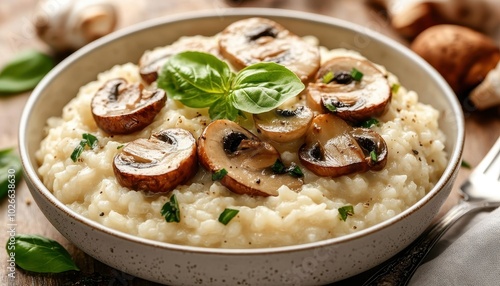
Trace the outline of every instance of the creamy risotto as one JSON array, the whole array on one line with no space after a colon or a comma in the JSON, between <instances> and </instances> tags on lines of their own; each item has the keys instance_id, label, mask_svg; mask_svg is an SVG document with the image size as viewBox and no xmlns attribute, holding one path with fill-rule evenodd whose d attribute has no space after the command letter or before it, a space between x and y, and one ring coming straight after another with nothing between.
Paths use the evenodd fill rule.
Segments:
<instances>
[{"instance_id":1,"label":"creamy risotto","mask_svg":"<svg viewBox=\"0 0 500 286\"><path fill-rule=\"evenodd\" d=\"M428 105L419 103L417 94L401 86L392 92L392 97L384 113L376 118L380 124L370 127L386 141L388 154L386 165L382 170L343 175L335 178L317 175L301 165L296 149L278 144L284 164L297 163L304 174L302 186L296 191L283 184L274 196L253 196L231 192L218 181L212 181L212 173L200 167L197 173L185 184L179 185L171 192L153 194L124 187L118 182L113 171L113 158L122 151L124 145L138 138L148 138L155 132L173 127L185 129L197 139L211 120L206 109L189 108L169 98L152 123L140 131L126 135L110 135L97 126L91 111L91 99L106 81L120 77L132 83L142 81L137 64L127 63L115 67L98 75L96 80L82 87L74 99L65 106L61 116L49 119L46 130L46 136L36 154L40 164L38 171L44 183L60 201L78 213L108 227L144 238L171 243L216 248L249 248L283 246L312 242L340 236L362 230L395 216L414 204L434 186L446 166L447 158L444 149L444 136L438 125L439 112ZM98 140L97 148L84 150L76 162L69 158L85 133L94 135ZM180 222L167 222L161 213L162 206L169 201L172 195L176 196L180 212ZM322 64L332 58L347 56L362 59L362 55L351 51L340 49L330 50L320 47ZM219 215L227 208L240 211L225 225L219 222ZM338 210L345 206L352 206L353 211L347 218L341 219ZM385 74L390 85L395 87L399 84L396 77L377 66ZM252 132L258 134L250 118L241 123ZM305 102L305 95L297 97L296 102ZM315 39L307 38L307 42L314 43ZM204 42L208 38L194 37Z\"/></svg>"}]
</instances>

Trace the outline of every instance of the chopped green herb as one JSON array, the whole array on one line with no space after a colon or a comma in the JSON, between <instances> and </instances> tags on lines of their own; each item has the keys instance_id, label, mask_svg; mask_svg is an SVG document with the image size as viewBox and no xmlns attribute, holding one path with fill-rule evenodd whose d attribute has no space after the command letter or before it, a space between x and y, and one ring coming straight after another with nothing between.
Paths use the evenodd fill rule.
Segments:
<instances>
[{"instance_id":1,"label":"chopped green herb","mask_svg":"<svg viewBox=\"0 0 500 286\"><path fill-rule=\"evenodd\" d=\"M376 162L378 158L377 153L373 150L371 151L370 152L370 159L374 162Z\"/></svg>"},{"instance_id":2,"label":"chopped green herb","mask_svg":"<svg viewBox=\"0 0 500 286\"><path fill-rule=\"evenodd\" d=\"M361 123L359 126L365 128L371 128L372 126L376 126L380 123L379 122L378 120L374 118L371 118L367 120L362 122Z\"/></svg>"},{"instance_id":3,"label":"chopped green herb","mask_svg":"<svg viewBox=\"0 0 500 286\"><path fill-rule=\"evenodd\" d=\"M75 162L76 162L78 158L79 158L85 147L87 143L87 140L83 139L82 139L79 144L79 145L76 146L72 153L70 157L74 163Z\"/></svg>"},{"instance_id":4,"label":"chopped green herb","mask_svg":"<svg viewBox=\"0 0 500 286\"><path fill-rule=\"evenodd\" d=\"M6 245L6 249L9 257L15 257L15 262L19 267L28 271L42 273L58 273L73 270L79 271L79 269L74 262L66 249L56 241L37 235L32 235L18 234L14 236L14 240L9 239Z\"/></svg>"},{"instance_id":5,"label":"chopped green herb","mask_svg":"<svg viewBox=\"0 0 500 286\"><path fill-rule=\"evenodd\" d=\"M218 170L213 173L212 176L212 180L214 181L218 181L222 179L226 174L227 176L228 171L227 170L223 168L223 169Z\"/></svg>"},{"instance_id":6,"label":"chopped green herb","mask_svg":"<svg viewBox=\"0 0 500 286\"><path fill-rule=\"evenodd\" d=\"M302 171L298 165L294 164L292 164L288 169L288 174L289 174L294 177L299 178L304 177L304 175Z\"/></svg>"},{"instance_id":7,"label":"chopped green herb","mask_svg":"<svg viewBox=\"0 0 500 286\"><path fill-rule=\"evenodd\" d=\"M463 160L461 162L461 167L468 169L471 169L472 167L467 161Z\"/></svg>"},{"instance_id":8,"label":"chopped green herb","mask_svg":"<svg viewBox=\"0 0 500 286\"><path fill-rule=\"evenodd\" d=\"M355 68L353 68L351 72L351 74L352 78L356 81L361 81L363 76L363 73L358 70Z\"/></svg>"},{"instance_id":9,"label":"chopped green herb","mask_svg":"<svg viewBox=\"0 0 500 286\"><path fill-rule=\"evenodd\" d=\"M122 144L122 145L117 146L117 149L122 149L125 145Z\"/></svg>"},{"instance_id":10,"label":"chopped green herb","mask_svg":"<svg viewBox=\"0 0 500 286\"><path fill-rule=\"evenodd\" d=\"M292 176L298 178L305 176L299 166L294 163L291 164L290 167L286 167L280 159L277 159L275 163L271 166L271 170L276 174L283 174L287 173Z\"/></svg>"},{"instance_id":11,"label":"chopped green herb","mask_svg":"<svg viewBox=\"0 0 500 286\"><path fill-rule=\"evenodd\" d=\"M161 215L164 216L166 221L169 222L180 222L180 211L177 200L175 194L173 194L170 198L170 200L164 204L161 210Z\"/></svg>"},{"instance_id":12,"label":"chopped green herb","mask_svg":"<svg viewBox=\"0 0 500 286\"><path fill-rule=\"evenodd\" d=\"M86 140L87 140L87 145L92 149L96 148L98 143L98 139L93 135L88 133L84 133L83 135L82 133L82 138Z\"/></svg>"},{"instance_id":13,"label":"chopped green herb","mask_svg":"<svg viewBox=\"0 0 500 286\"><path fill-rule=\"evenodd\" d=\"M158 86L163 89L174 99L189 107L196 108L209 108L208 112L211 119L219 119L223 118L234 120L244 112L255 114L266 112L274 109L284 102L300 93L305 87L297 75L282 65L271 62L262 62L250 65L234 74L227 63L210 54L193 51L185 51L170 57L159 73Z\"/></svg>"},{"instance_id":14,"label":"chopped green herb","mask_svg":"<svg viewBox=\"0 0 500 286\"><path fill-rule=\"evenodd\" d=\"M227 225L239 212L239 210L226 208L220 215L218 219L218 221L225 225Z\"/></svg>"},{"instance_id":15,"label":"chopped green herb","mask_svg":"<svg viewBox=\"0 0 500 286\"><path fill-rule=\"evenodd\" d=\"M87 145L89 147L92 149L96 148L98 143L98 139L93 135L88 133L83 133L82 135L82 139L79 144L75 148L72 153L70 157L74 163L79 158Z\"/></svg>"},{"instance_id":16,"label":"chopped green herb","mask_svg":"<svg viewBox=\"0 0 500 286\"><path fill-rule=\"evenodd\" d=\"M330 70L328 73L323 76L322 81L322 82L326 84L330 82L334 79L334 75Z\"/></svg>"},{"instance_id":17,"label":"chopped green herb","mask_svg":"<svg viewBox=\"0 0 500 286\"><path fill-rule=\"evenodd\" d=\"M399 91L400 85L401 84L395 83L391 86L391 89L392 93L397 93Z\"/></svg>"},{"instance_id":18,"label":"chopped green herb","mask_svg":"<svg viewBox=\"0 0 500 286\"><path fill-rule=\"evenodd\" d=\"M327 103L323 105L328 109L328 110L332 112L336 112L337 108L336 106L331 103Z\"/></svg>"},{"instance_id":19,"label":"chopped green herb","mask_svg":"<svg viewBox=\"0 0 500 286\"><path fill-rule=\"evenodd\" d=\"M286 172L286 168L282 161L278 159L277 159L275 163L271 166L271 170L276 174L282 174Z\"/></svg>"},{"instance_id":20,"label":"chopped green herb","mask_svg":"<svg viewBox=\"0 0 500 286\"><path fill-rule=\"evenodd\" d=\"M338 210L340 219L344 221L346 221L346 220L348 216L352 216L354 213L354 209L352 205L345 205L347 206L340 207Z\"/></svg>"}]
</instances>

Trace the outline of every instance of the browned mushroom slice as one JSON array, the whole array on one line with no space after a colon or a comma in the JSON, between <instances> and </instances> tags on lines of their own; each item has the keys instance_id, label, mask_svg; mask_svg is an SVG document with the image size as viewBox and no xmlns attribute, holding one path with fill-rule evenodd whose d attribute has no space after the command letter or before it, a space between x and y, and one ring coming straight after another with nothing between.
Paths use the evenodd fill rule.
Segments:
<instances>
[{"instance_id":1,"label":"browned mushroom slice","mask_svg":"<svg viewBox=\"0 0 500 286\"><path fill-rule=\"evenodd\" d=\"M391 98L391 90L388 82L383 73L367 60L363 60L350 57L338 57L325 62L321 67L317 74L316 81L309 84L307 91L307 103L314 110L321 112L331 111L346 120L353 122L363 121L371 117L375 117L384 113ZM353 70L361 79L356 80L352 75Z\"/></svg>"},{"instance_id":2,"label":"browned mushroom slice","mask_svg":"<svg viewBox=\"0 0 500 286\"><path fill-rule=\"evenodd\" d=\"M139 61L139 66L140 74L144 81L149 84L157 80L159 72L170 56L188 50L210 53L219 56L219 50L217 42L210 37L196 36L198 37L190 37L182 38L176 42L168 46L162 47L147 51L142 55Z\"/></svg>"},{"instance_id":3,"label":"browned mushroom slice","mask_svg":"<svg viewBox=\"0 0 500 286\"><path fill-rule=\"evenodd\" d=\"M257 130L265 137L276 142L283 143L294 141L304 136L313 118L313 112L307 106L299 106L294 109L276 109L265 113L253 115Z\"/></svg>"},{"instance_id":4,"label":"browned mushroom slice","mask_svg":"<svg viewBox=\"0 0 500 286\"><path fill-rule=\"evenodd\" d=\"M274 174L270 168L280 157L279 153L271 144L262 141L249 131L236 123L228 120L215 120L206 127L203 132L198 141L198 155L200 163L207 169L213 172L217 172L222 170L226 170L227 174L221 178L220 182L230 190L239 194L243 194L265 196L274 196L278 195L278 190L283 184L292 189L298 189L302 184L302 180L285 174Z\"/></svg>"},{"instance_id":5,"label":"browned mushroom slice","mask_svg":"<svg viewBox=\"0 0 500 286\"><path fill-rule=\"evenodd\" d=\"M153 121L155 117L166 104L166 93L160 89L150 90L144 89L141 83L128 84L127 81L121 78L108 80L98 91L93 98L91 103L92 113L97 126L106 132L112 134L129 134L140 130L147 126Z\"/></svg>"},{"instance_id":6,"label":"browned mushroom slice","mask_svg":"<svg viewBox=\"0 0 500 286\"><path fill-rule=\"evenodd\" d=\"M256 17L235 22L222 31L219 37L219 44L221 53L236 69L240 69L252 64L260 62L273 62L281 64L285 66L292 71L304 82L313 78L319 67L320 63L320 56L318 47L310 44L272 20Z\"/></svg>"},{"instance_id":7,"label":"browned mushroom slice","mask_svg":"<svg viewBox=\"0 0 500 286\"><path fill-rule=\"evenodd\" d=\"M376 170L382 169L385 165L387 154L387 147L384 140L376 133L368 129L354 128L349 125L343 120L335 115L331 114L322 114L315 117L307 133L305 144L299 149L299 157L303 165L317 175L324 176L336 177L358 172L364 172L371 169Z\"/></svg>"},{"instance_id":8,"label":"browned mushroom slice","mask_svg":"<svg viewBox=\"0 0 500 286\"><path fill-rule=\"evenodd\" d=\"M114 173L120 185L135 190L151 192L167 192L172 190L177 186L186 182L197 172L197 164L196 141L190 132L179 128L171 128L155 133L148 139L138 139L126 145L119 154L116 155L113 162Z\"/></svg>"}]
</instances>

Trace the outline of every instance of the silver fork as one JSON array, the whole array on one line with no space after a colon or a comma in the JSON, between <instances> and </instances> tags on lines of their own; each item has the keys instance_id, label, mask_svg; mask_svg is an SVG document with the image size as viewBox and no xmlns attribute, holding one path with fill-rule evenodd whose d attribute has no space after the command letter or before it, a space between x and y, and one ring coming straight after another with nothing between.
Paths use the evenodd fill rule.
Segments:
<instances>
[{"instance_id":1,"label":"silver fork","mask_svg":"<svg viewBox=\"0 0 500 286\"><path fill-rule=\"evenodd\" d=\"M363 284L364 286L373 285L407 285L416 270L420 265L430 250L444 233L457 221L466 214L475 211L491 209L500 207L500 136L492 148L485 157L473 171L468 180L460 186L462 201L450 209L447 213L406 248L389 260L374 274Z\"/></svg>"}]
</instances>

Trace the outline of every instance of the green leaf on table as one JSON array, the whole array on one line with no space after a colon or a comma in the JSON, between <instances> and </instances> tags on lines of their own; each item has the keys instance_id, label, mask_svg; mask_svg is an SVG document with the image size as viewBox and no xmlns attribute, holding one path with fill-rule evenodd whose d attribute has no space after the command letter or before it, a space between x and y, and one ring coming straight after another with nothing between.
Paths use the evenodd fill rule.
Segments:
<instances>
[{"instance_id":1,"label":"green leaf on table","mask_svg":"<svg viewBox=\"0 0 500 286\"><path fill-rule=\"evenodd\" d=\"M15 257L15 263L21 268L28 271L42 273L58 273L73 270L79 271L79 269L74 262L66 249L56 241L37 235L18 234L14 237L16 242L12 244L10 239L7 243L6 247L9 257Z\"/></svg>"},{"instance_id":2,"label":"green leaf on table","mask_svg":"<svg viewBox=\"0 0 500 286\"><path fill-rule=\"evenodd\" d=\"M28 50L19 54L11 61L6 64L0 71L0 93L5 95L19 93L33 89L48 72L54 67L54 60L49 56L40 52L32 50Z\"/></svg>"},{"instance_id":3,"label":"green leaf on table","mask_svg":"<svg viewBox=\"0 0 500 286\"><path fill-rule=\"evenodd\" d=\"M9 190L13 190L17 185L21 179L22 175L22 165L20 160L17 154L15 153L13 148L0 150L0 199L5 197L8 194Z\"/></svg>"}]
</instances>

